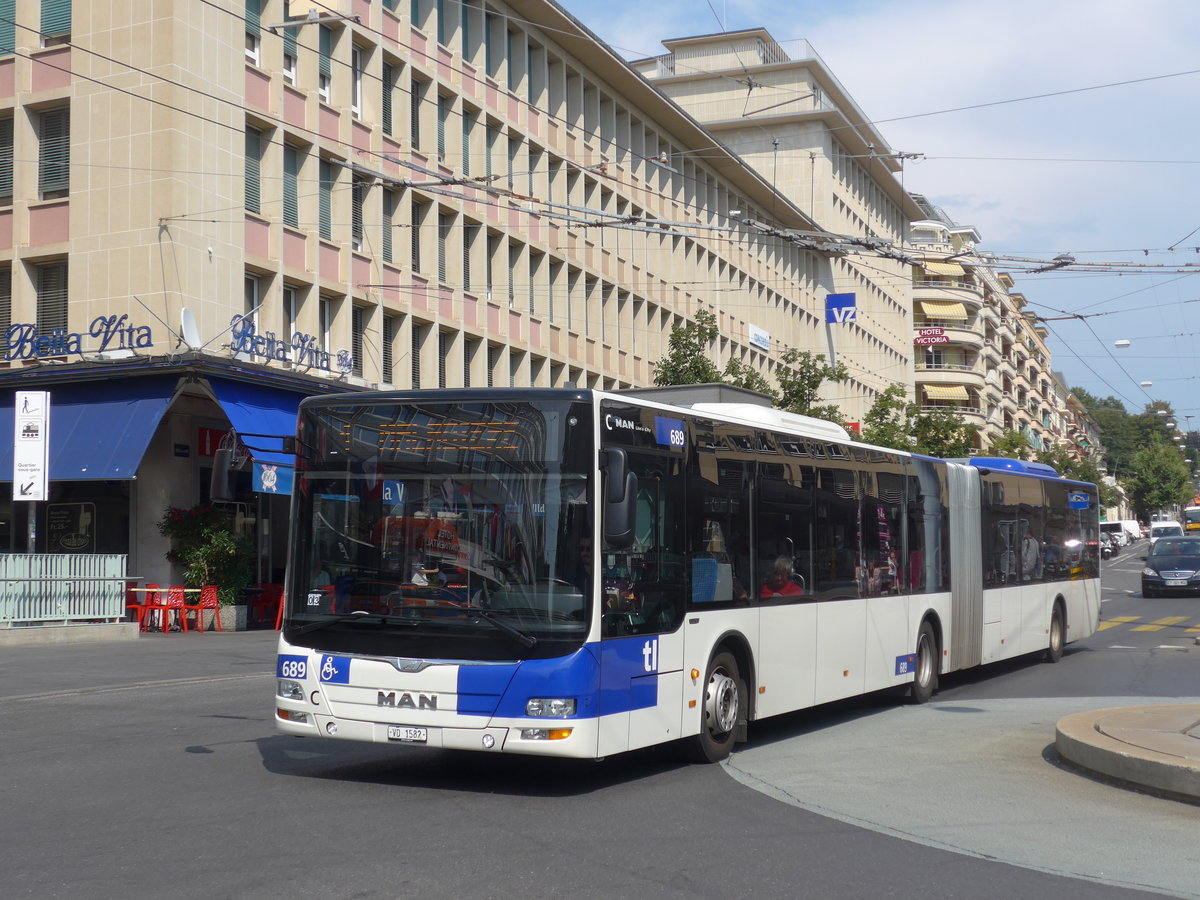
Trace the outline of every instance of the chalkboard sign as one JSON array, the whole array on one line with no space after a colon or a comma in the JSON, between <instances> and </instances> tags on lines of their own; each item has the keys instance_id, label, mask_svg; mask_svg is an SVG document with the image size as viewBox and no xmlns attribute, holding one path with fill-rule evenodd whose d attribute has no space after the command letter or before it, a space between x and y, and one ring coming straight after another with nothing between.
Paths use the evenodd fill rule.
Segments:
<instances>
[{"instance_id":1,"label":"chalkboard sign","mask_svg":"<svg viewBox=\"0 0 1200 900\"><path fill-rule=\"evenodd\" d=\"M94 553L96 545L96 527L95 504L87 501L77 503L50 503L47 508L47 542L49 553Z\"/></svg>"}]
</instances>

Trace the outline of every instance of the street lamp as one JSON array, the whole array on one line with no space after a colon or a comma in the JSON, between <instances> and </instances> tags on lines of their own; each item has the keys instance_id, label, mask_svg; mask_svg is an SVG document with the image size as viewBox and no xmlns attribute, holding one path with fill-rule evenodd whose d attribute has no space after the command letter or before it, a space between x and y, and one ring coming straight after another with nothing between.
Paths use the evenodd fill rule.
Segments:
<instances>
[{"instance_id":1,"label":"street lamp","mask_svg":"<svg viewBox=\"0 0 1200 900\"><path fill-rule=\"evenodd\" d=\"M1124 349L1129 347L1131 343L1128 339L1121 339L1114 342L1114 347L1121 349Z\"/></svg>"}]
</instances>

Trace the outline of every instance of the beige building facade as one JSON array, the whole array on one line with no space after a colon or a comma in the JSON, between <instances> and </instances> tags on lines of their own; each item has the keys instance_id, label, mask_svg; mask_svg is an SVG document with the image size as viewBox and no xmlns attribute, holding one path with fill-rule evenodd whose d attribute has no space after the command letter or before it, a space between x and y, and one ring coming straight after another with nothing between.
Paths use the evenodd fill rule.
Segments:
<instances>
[{"instance_id":1,"label":"beige building facade","mask_svg":"<svg viewBox=\"0 0 1200 900\"><path fill-rule=\"evenodd\" d=\"M89 523L88 550L130 553L130 568L150 581L177 581L156 525L166 510L204 503L216 448L232 446L245 461L239 484L239 519L258 542L260 580L279 580L284 566L286 459L281 443L301 397L336 390L518 385L618 388L649 384L673 328L711 310L721 330L717 364L735 360L772 379L785 348L824 349L824 295L858 286L842 271L844 255L876 246L850 244L810 216L805 198L785 196L552 2L523 0L505 4L338 0L318 7L267 0L227 5L167 0L117 7L92 0L15 0L12 35L1 34L0 111L0 383L10 418L18 389L48 390L52 401L48 495L44 502L3 501L0 547L53 551L47 518L69 514ZM833 339L841 360L868 346L892 359L883 334L859 326ZM95 438L97 462L72 458L70 435ZM897 310L887 327L907 331Z\"/></svg>"},{"instance_id":2,"label":"beige building facade","mask_svg":"<svg viewBox=\"0 0 1200 900\"><path fill-rule=\"evenodd\" d=\"M721 142L774 185L781 195L807 211L821 228L851 239L830 261L819 290L827 294L854 293L858 312L854 321L791 336L797 349L823 352L849 367L850 381L827 387L829 401L838 403L851 421L860 420L877 394L894 383L903 383L911 396L913 383L912 306L909 266L897 251L907 237L908 223L921 214L901 184L902 155L894 153L813 48L805 40L779 44L764 28L663 41L668 54L632 63L636 69L707 128Z\"/></svg>"}]
</instances>

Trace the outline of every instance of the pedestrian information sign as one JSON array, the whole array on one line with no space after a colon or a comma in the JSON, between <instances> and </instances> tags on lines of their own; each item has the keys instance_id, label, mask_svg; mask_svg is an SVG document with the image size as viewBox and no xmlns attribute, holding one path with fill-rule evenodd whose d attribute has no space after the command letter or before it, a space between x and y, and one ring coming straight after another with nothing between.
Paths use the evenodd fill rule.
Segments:
<instances>
[{"instance_id":1,"label":"pedestrian information sign","mask_svg":"<svg viewBox=\"0 0 1200 900\"><path fill-rule=\"evenodd\" d=\"M47 499L49 393L41 391L18 391L15 395L14 420L13 499L20 501L43 501Z\"/></svg>"}]
</instances>

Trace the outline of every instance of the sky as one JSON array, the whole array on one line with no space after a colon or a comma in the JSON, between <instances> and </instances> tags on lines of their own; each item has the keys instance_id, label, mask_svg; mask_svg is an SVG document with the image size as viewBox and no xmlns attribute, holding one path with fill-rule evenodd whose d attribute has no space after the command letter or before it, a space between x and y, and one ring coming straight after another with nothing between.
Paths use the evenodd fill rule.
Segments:
<instances>
[{"instance_id":1,"label":"sky","mask_svg":"<svg viewBox=\"0 0 1200 900\"><path fill-rule=\"evenodd\" d=\"M996 266L1011 273L1033 312L1045 318L1053 364L1070 386L1119 399L1135 414L1153 400L1171 404L1181 429L1200 430L1200 4L1192 0L981 0L885 2L881 0L612 0L559 0L566 9L628 60L663 54L662 39L762 26L780 43L805 38L896 152L922 154L904 164L904 187L926 196L958 224L974 226L981 234L980 251L1047 261L1064 253L1091 267L1033 274L1036 264ZM1124 264L1115 273L1095 264Z\"/></svg>"}]
</instances>

